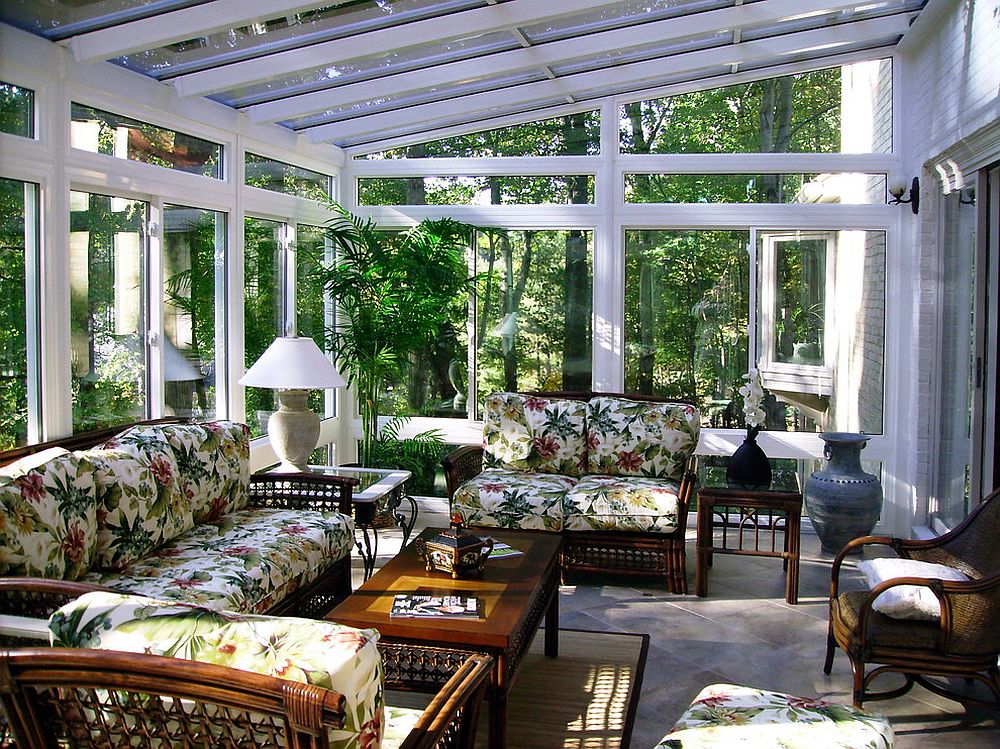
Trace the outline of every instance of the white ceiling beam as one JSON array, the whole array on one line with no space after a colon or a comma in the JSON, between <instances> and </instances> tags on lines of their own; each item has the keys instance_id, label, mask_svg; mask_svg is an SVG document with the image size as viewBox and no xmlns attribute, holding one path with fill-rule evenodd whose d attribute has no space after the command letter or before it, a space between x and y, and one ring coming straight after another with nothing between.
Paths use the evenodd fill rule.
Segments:
<instances>
[{"instance_id":1,"label":"white ceiling beam","mask_svg":"<svg viewBox=\"0 0 1000 749\"><path fill-rule=\"evenodd\" d=\"M775 2L735 6L693 14L682 18L670 18L587 35L583 41L576 37L525 48L496 53L473 59L457 61L432 67L344 85L247 107L243 110L254 122L275 122L303 116L328 109L473 81L502 71L506 74L561 64L567 61L647 45L652 41L665 42L700 36L730 29L777 23L806 15L855 8L858 0L780 0Z\"/></svg>"},{"instance_id":2,"label":"white ceiling beam","mask_svg":"<svg viewBox=\"0 0 1000 749\"><path fill-rule=\"evenodd\" d=\"M561 78L512 86L499 91L488 91L354 118L302 130L311 141L347 141L360 135L370 135L405 124L412 125L445 121L450 117L467 117L509 106L547 100L567 95L578 95L601 88L612 89L625 85L654 86L657 79L670 75L710 68L757 62L788 54L814 50L819 54L836 46L904 33L908 27L910 14L879 18L772 37L686 53L566 76Z\"/></svg>"},{"instance_id":3,"label":"white ceiling beam","mask_svg":"<svg viewBox=\"0 0 1000 749\"><path fill-rule=\"evenodd\" d=\"M247 25L253 22L276 18L315 8L321 5L315 0L216 0L210 2L78 35L71 38L70 47L77 61L83 63L103 61L141 51L159 48L171 44ZM322 5L332 6L341 4L347 0L327 0Z\"/></svg>"},{"instance_id":4,"label":"white ceiling beam","mask_svg":"<svg viewBox=\"0 0 1000 749\"><path fill-rule=\"evenodd\" d=\"M530 25L621 3L607 0L511 0L506 3L452 13L445 16L418 21L272 54L174 78L171 82L182 96L203 95L249 85L298 71L341 64L347 61L376 54L381 50L397 50L455 38L465 38L526 25Z\"/></svg>"}]
</instances>

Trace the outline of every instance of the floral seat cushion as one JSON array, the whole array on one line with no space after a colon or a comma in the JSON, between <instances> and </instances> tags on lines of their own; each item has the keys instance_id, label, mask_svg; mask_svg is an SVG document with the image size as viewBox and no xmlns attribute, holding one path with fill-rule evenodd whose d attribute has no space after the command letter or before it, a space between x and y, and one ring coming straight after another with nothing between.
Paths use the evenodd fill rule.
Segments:
<instances>
[{"instance_id":1,"label":"floral seat cushion","mask_svg":"<svg viewBox=\"0 0 1000 749\"><path fill-rule=\"evenodd\" d=\"M312 581L333 564L349 554L353 543L353 523L347 516L334 512L248 508L201 524L121 571L100 571L87 574L83 580L121 591L167 600L198 604L212 609L251 612L265 611L299 587Z\"/></svg>"},{"instance_id":2,"label":"floral seat cushion","mask_svg":"<svg viewBox=\"0 0 1000 749\"><path fill-rule=\"evenodd\" d=\"M731 747L782 747L786 749L890 749L893 744L893 730L888 721L880 715L851 707L731 684L715 684L707 687L699 694L667 735L657 744L657 749L727 749Z\"/></svg>"},{"instance_id":3,"label":"floral seat cushion","mask_svg":"<svg viewBox=\"0 0 1000 749\"><path fill-rule=\"evenodd\" d=\"M605 475L658 477L680 481L687 462L697 446L700 427L700 414L693 405L638 401L608 396L598 396L589 400L587 416L587 473Z\"/></svg>"},{"instance_id":4,"label":"floral seat cushion","mask_svg":"<svg viewBox=\"0 0 1000 749\"><path fill-rule=\"evenodd\" d=\"M567 492L577 483L575 478L553 474L529 472L499 468L489 468L458 488L452 500L452 511L459 513L466 524L517 529L541 529L555 531L562 530L564 517L563 506Z\"/></svg>"},{"instance_id":5,"label":"floral seat cushion","mask_svg":"<svg viewBox=\"0 0 1000 749\"><path fill-rule=\"evenodd\" d=\"M587 408L586 403L574 400L541 398L513 393L498 393L488 396L485 405L483 440L485 465L541 473L578 476L586 469L586 438L585 423Z\"/></svg>"},{"instance_id":6,"label":"floral seat cushion","mask_svg":"<svg viewBox=\"0 0 1000 749\"><path fill-rule=\"evenodd\" d=\"M244 508L248 505L247 487L249 480L249 428L242 424L228 420L193 424L144 425L133 427L103 444L107 448L117 448L151 455L169 453L176 463L178 472L177 485L184 502L189 505L192 516L192 525Z\"/></svg>"},{"instance_id":7,"label":"floral seat cushion","mask_svg":"<svg viewBox=\"0 0 1000 749\"><path fill-rule=\"evenodd\" d=\"M346 718L344 727L330 732L330 746L334 749L379 749L384 722L384 687L381 662L377 649L378 632L370 629L360 630L324 621L294 618L236 614L142 597L101 592L86 594L56 611L49 620L51 641L54 646L103 649L168 656L215 664L311 684L339 692L346 697Z\"/></svg>"},{"instance_id":8,"label":"floral seat cushion","mask_svg":"<svg viewBox=\"0 0 1000 749\"><path fill-rule=\"evenodd\" d=\"M94 482L90 465L71 454L62 454L17 475L0 475L0 576L36 576L56 579L77 580L90 568L96 552L97 542L97 515Z\"/></svg>"},{"instance_id":9,"label":"floral seat cushion","mask_svg":"<svg viewBox=\"0 0 1000 749\"><path fill-rule=\"evenodd\" d=\"M583 477L568 493L565 502L564 527L568 530L613 530L670 533L676 529L678 520L678 496L680 489L679 484L666 479L589 475Z\"/></svg>"}]
</instances>

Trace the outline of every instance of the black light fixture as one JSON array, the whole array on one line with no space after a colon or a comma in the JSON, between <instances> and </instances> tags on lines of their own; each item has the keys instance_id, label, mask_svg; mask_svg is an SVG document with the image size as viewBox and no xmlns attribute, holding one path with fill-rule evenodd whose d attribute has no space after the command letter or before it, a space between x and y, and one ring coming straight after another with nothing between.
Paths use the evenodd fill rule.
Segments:
<instances>
[{"instance_id":1,"label":"black light fixture","mask_svg":"<svg viewBox=\"0 0 1000 749\"><path fill-rule=\"evenodd\" d=\"M960 189L958 195L960 205L967 205L976 206L976 198L975 187L966 188Z\"/></svg>"},{"instance_id":2,"label":"black light fixture","mask_svg":"<svg viewBox=\"0 0 1000 749\"><path fill-rule=\"evenodd\" d=\"M913 214L917 214L919 207L919 178L915 176L912 181L910 186L908 199L903 197L907 192L905 184L901 183L895 183L889 186L889 193L893 196L887 204L910 204Z\"/></svg>"}]
</instances>

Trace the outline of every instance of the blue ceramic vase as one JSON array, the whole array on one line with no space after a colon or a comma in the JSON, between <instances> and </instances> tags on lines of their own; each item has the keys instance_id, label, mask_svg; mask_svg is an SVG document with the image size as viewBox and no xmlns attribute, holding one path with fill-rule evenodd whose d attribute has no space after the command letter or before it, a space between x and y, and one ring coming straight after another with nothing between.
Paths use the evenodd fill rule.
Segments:
<instances>
[{"instance_id":1,"label":"blue ceramic vase","mask_svg":"<svg viewBox=\"0 0 1000 749\"><path fill-rule=\"evenodd\" d=\"M826 432L819 435L825 442L824 454L829 463L824 469L813 472L805 483L804 498L806 511L821 542L822 548L829 553L837 553L852 539L870 534L880 516L883 496L879 477L862 470L859 456L869 439L868 435L845 432Z\"/></svg>"},{"instance_id":2,"label":"blue ceramic vase","mask_svg":"<svg viewBox=\"0 0 1000 749\"><path fill-rule=\"evenodd\" d=\"M760 428L748 428L747 435L743 443L738 447L729 460L726 473L727 483L730 488L739 488L749 490L766 490L770 485L772 476L770 464L766 455L756 442L756 437Z\"/></svg>"}]
</instances>

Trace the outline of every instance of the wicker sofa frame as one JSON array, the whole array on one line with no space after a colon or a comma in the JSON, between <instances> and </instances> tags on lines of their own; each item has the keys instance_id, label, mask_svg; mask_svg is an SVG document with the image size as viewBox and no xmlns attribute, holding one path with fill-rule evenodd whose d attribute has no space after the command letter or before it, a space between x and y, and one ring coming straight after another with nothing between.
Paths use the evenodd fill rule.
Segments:
<instances>
[{"instance_id":1,"label":"wicker sofa frame","mask_svg":"<svg viewBox=\"0 0 1000 749\"><path fill-rule=\"evenodd\" d=\"M693 455L687 465L681 481L678 496L677 528L670 533L564 530L560 562L563 574L573 571L633 574L666 578L670 592L684 595L688 592L685 545L688 509L696 484L696 460ZM450 500L461 485L483 471L483 445L466 445L456 449L442 459ZM593 391L540 391L520 394L548 398L587 401L594 397L606 396L658 403L691 403L686 400L635 394Z\"/></svg>"},{"instance_id":2,"label":"wicker sofa frame","mask_svg":"<svg viewBox=\"0 0 1000 749\"><path fill-rule=\"evenodd\" d=\"M82 749L115 746L135 746L138 739L148 746L199 746L255 748L329 749L328 731L344 725L345 696L320 687L211 664L150 655L97 650L49 648L13 650L0 653L0 697L19 749L56 749L68 745ZM400 749L473 749L478 715L493 661L488 656L474 655L467 658L432 700L400 745Z\"/></svg>"},{"instance_id":3,"label":"wicker sofa frame","mask_svg":"<svg viewBox=\"0 0 1000 749\"><path fill-rule=\"evenodd\" d=\"M248 486L249 506L273 509L304 509L324 511L338 511L350 516L352 512L352 492L357 480L343 477L291 473L250 475ZM84 583L68 583L27 577L23 578L9 578L10 582L0 580L0 613L42 618L46 618L58 607L83 593L106 588ZM321 616L351 593L351 558L350 554L333 565L315 580L293 591L265 612L269 615L284 615L314 618ZM101 444L135 424L126 424L79 434L0 452L0 467L22 457L54 447L70 450L84 450ZM192 423L185 419L165 418L136 422L141 425Z\"/></svg>"},{"instance_id":4,"label":"wicker sofa frame","mask_svg":"<svg viewBox=\"0 0 1000 749\"><path fill-rule=\"evenodd\" d=\"M851 540L836 557L832 569L829 628L824 672L829 675L837 647L843 648L850 661L853 675L853 701L859 708L865 700L888 699L903 695L916 683L942 696L966 704L1000 708L1000 546L996 541L1000 528L1000 488L987 497L957 527L939 537L920 541L872 535ZM959 582L909 577L889 579L869 591L839 592L839 574L847 555L868 546L889 546L901 558L941 564L965 571L971 580ZM930 588L941 604L940 623L889 618L873 609L872 604L883 591L903 584ZM939 679L929 680L926 676L963 679L984 684L993 695L993 701L981 700L971 694L955 692ZM886 672L902 673L906 680L900 688L874 693L869 688L874 679ZM867 664L878 664L867 672Z\"/></svg>"}]
</instances>

